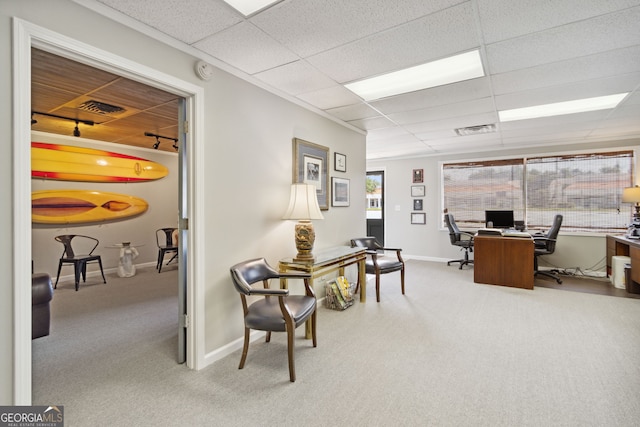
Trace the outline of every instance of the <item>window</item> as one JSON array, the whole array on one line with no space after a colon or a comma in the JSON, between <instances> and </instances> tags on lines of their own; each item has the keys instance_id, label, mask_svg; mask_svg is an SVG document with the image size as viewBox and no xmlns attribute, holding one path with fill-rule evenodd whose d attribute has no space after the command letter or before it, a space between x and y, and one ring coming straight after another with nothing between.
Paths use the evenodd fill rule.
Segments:
<instances>
[{"instance_id":1,"label":"window","mask_svg":"<svg viewBox=\"0 0 640 427\"><path fill-rule=\"evenodd\" d=\"M622 189L633 185L633 170L634 160L632 151L538 157L491 161L449 163L443 164L442 175L444 201L444 208L453 215L460 226L471 228L484 228L484 211L492 209L513 210L515 220L524 220L529 229L545 229L551 226L555 214L563 214L563 231L619 232L625 230L631 219L632 205L621 204Z\"/></svg>"}]
</instances>

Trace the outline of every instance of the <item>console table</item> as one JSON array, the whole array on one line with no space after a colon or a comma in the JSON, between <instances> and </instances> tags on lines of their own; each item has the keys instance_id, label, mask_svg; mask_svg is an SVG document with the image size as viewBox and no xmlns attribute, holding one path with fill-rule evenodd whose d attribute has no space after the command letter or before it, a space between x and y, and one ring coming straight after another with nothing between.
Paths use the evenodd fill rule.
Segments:
<instances>
[{"instance_id":1,"label":"console table","mask_svg":"<svg viewBox=\"0 0 640 427\"><path fill-rule=\"evenodd\" d=\"M475 235L474 240L474 283L490 284L529 289L534 289L534 241L530 238Z\"/></svg>"},{"instance_id":2,"label":"console table","mask_svg":"<svg viewBox=\"0 0 640 427\"><path fill-rule=\"evenodd\" d=\"M309 281L311 288L314 284L314 279L328 274L337 271L339 275L344 275L344 268L350 265L357 264L358 268L358 283L361 284L360 289L360 302L366 302L366 272L365 268L366 254L366 249L359 247L340 246L329 248L315 252L315 259L310 262L297 261L292 258L286 258L279 261L279 272L302 272L311 274ZM306 325L306 338L311 338L311 325L309 320ZM288 288L287 279L281 279L281 288Z\"/></svg>"}]
</instances>

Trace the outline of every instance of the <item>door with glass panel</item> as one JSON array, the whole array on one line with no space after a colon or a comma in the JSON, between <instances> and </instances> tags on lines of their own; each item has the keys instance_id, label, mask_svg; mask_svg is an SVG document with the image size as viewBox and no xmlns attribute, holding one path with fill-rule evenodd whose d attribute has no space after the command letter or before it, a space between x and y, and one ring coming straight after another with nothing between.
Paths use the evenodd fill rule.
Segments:
<instances>
[{"instance_id":1,"label":"door with glass panel","mask_svg":"<svg viewBox=\"0 0 640 427\"><path fill-rule=\"evenodd\" d=\"M366 207L367 229L367 236L374 236L384 246L384 171L371 171L367 172L366 185L366 196L367 200Z\"/></svg>"}]
</instances>

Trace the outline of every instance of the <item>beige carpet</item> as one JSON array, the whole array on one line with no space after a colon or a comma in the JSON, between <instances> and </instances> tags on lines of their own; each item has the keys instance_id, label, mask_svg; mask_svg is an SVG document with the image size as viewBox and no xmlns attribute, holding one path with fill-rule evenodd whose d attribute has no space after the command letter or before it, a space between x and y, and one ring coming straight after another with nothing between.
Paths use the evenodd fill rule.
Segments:
<instances>
[{"instance_id":1,"label":"beige carpet","mask_svg":"<svg viewBox=\"0 0 640 427\"><path fill-rule=\"evenodd\" d=\"M34 405L64 404L67 426L336 426L636 426L640 417L640 307L640 300L537 287L532 291L473 283L473 269L460 270L439 263L408 261L406 296L400 294L399 274L384 275L381 304L376 303L371 280L368 289L369 301L340 312L320 308L318 315L318 347L314 349L299 327L296 353L297 383L288 382L285 335L276 333L271 343L252 343L245 368L238 371L239 351L197 373L175 363L177 308L175 271L162 272L163 281L153 269L139 274L135 281L108 276L108 284L87 285L76 293L71 287L59 289L54 298L54 324L51 336L34 341Z\"/></svg>"}]
</instances>

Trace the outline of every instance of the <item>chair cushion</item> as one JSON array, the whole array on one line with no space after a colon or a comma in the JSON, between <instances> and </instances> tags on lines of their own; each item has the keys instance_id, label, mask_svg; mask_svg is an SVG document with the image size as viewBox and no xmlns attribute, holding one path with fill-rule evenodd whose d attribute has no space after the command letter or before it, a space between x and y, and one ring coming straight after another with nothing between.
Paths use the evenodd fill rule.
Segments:
<instances>
[{"instance_id":1,"label":"chair cushion","mask_svg":"<svg viewBox=\"0 0 640 427\"><path fill-rule=\"evenodd\" d=\"M245 317L245 325L250 329L285 332L285 323L277 297L270 297L255 302L249 306L248 313ZM302 295L291 295L286 297L286 301L289 308L292 313L296 327L307 320L315 310L316 306L316 298Z\"/></svg>"},{"instance_id":2,"label":"chair cushion","mask_svg":"<svg viewBox=\"0 0 640 427\"><path fill-rule=\"evenodd\" d=\"M377 263L380 269L380 273L385 273L402 270L403 264L397 260L381 258L378 258ZM366 273L371 274L375 274L375 268L372 260L366 260Z\"/></svg>"}]
</instances>

